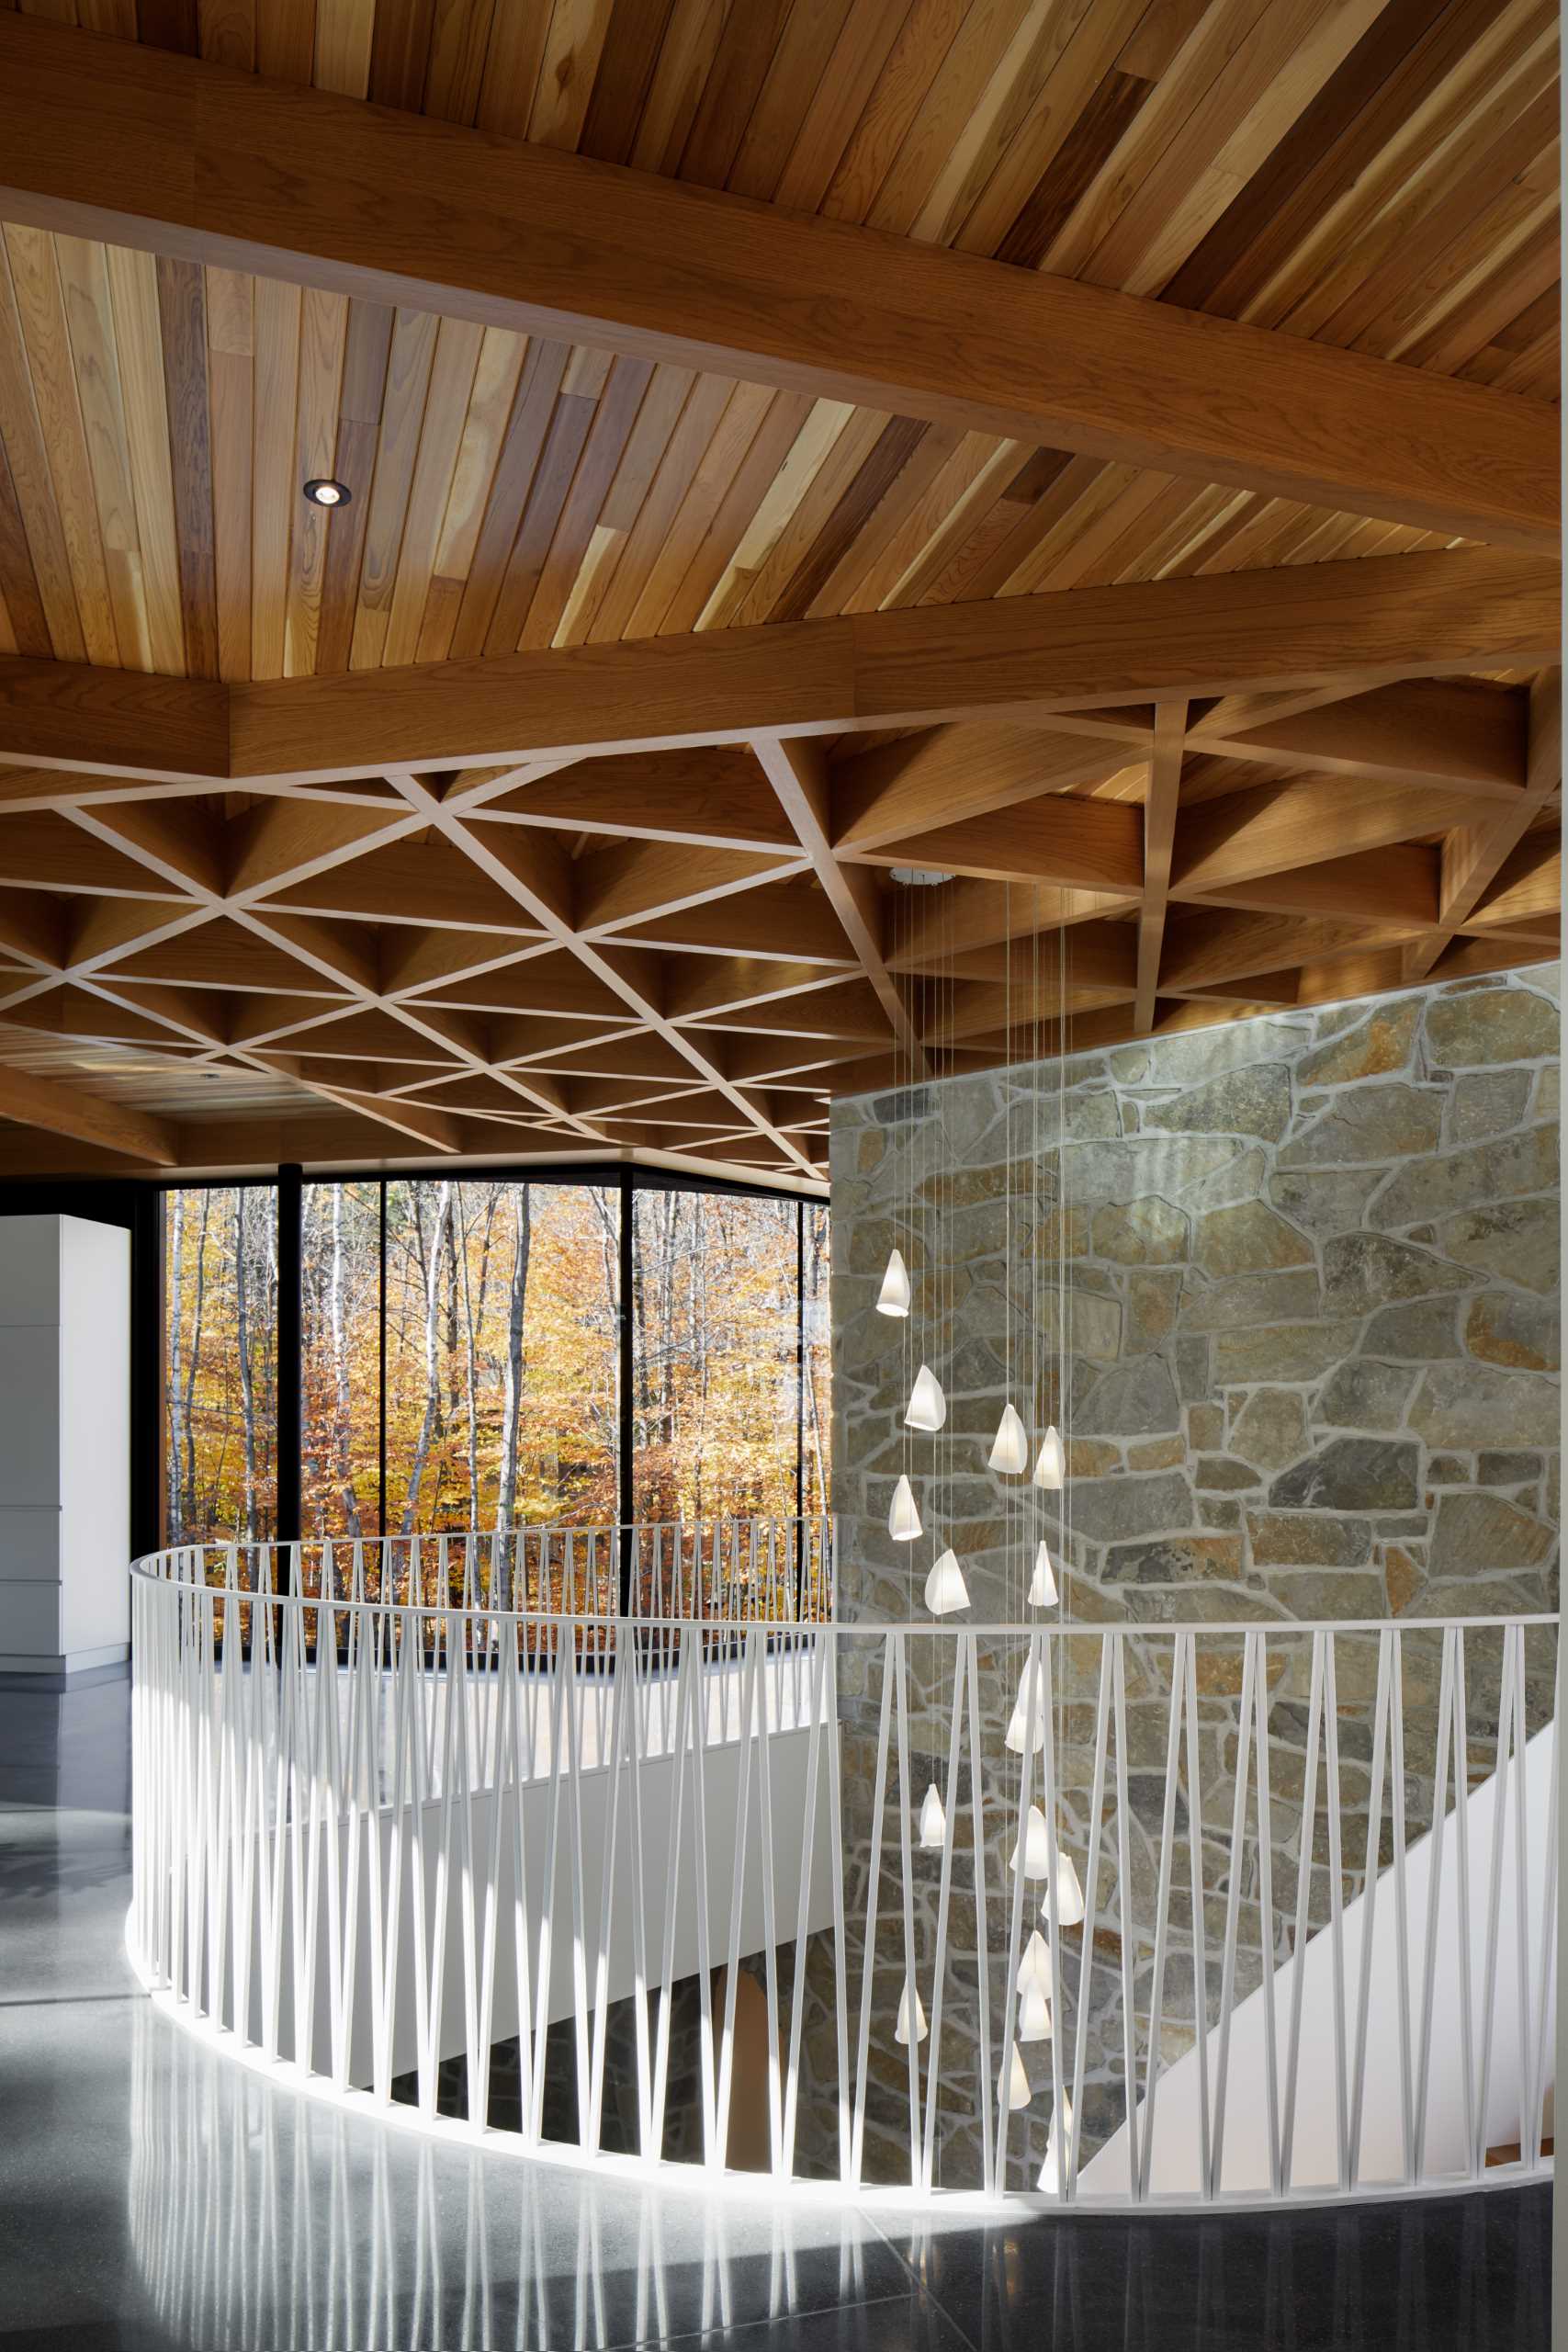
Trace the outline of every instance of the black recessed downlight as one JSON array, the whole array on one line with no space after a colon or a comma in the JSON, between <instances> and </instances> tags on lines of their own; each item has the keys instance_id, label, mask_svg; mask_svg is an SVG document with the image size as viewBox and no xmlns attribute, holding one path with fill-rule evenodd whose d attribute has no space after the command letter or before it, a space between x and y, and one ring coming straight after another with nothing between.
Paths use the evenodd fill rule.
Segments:
<instances>
[{"instance_id":1,"label":"black recessed downlight","mask_svg":"<svg viewBox=\"0 0 1568 2352\"><path fill-rule=\"evenodd\" d=\"M303 494L310 503L329 510L350 503L352 492L344 482L329 478L315 478L306 481L303 487Z\"/></svg>"}]
</instances>

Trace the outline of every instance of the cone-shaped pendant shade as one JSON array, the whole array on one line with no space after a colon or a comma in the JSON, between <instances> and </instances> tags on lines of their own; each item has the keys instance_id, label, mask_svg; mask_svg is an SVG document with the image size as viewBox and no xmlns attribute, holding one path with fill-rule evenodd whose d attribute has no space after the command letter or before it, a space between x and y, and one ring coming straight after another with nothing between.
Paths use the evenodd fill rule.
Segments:
<instances>
[{"instance_id":1,"label":"cone-shaped pendant shade","mask_svg":"<svg viewBox=\"0 0 1568 2352\"><path fill-rule=\"evenodd\" d=\"M910 1987L907 1984L901 1997L895 2030L895 2041L901 2046L907 2046L910 2039L909 2024L911 1994ZM917 2042L924 2040L928 2031L927 2020L918 1993L913 1994L914 2038Z\"/></svg>"},{"instance_id":2,"label":"cone-shaped pendant shade","mask_svg":"<svg viewBox=\"0 0 1568 2352\"><path fill-rule=\"evenodd\" d=\"M919 1816L919 1842L923 1850L942 1850L946 1839L946 1819L940 1795L934 1782L928 1786Z\"/></svg>"},{"instance_id":3,"label":"cone-shaped pendant shade","mask_svg":"<svg viewBox=\"0 0 1568 2352\"><path fill-rule=\"evenodd\" d=\"M1046 2152L1038 2185L1043 2193L1059 2195L1064 2188L1068 2147L1073 2127L1073 2111L1070 2095L1064 2089L1059 2107L1053 2115L1047 2140Z\"/></svg>"},{"instance_id":4,"label":"cone-shaped pendant shade","mask_svg":"<svg viewBox=\"0 0 1568 2352\"><path fill-rule=\"evenodd\" d=\"M925 1604L931 1613L940 1616L969 1607L969 1593L960 1563L952 1549L943 1552L930 1572L924 1589Z\"/></svg>"},{"instance_id":5,"label":"cone-shaped pendant shade","mask_svg":"<svg viewBox=\"0 0 1568 2352\"><path fill-rule=\"evenodd\" d=\"M906 1426L924 1431L933 1432L942 1429L946 1418L946 1401L940 1385L928 1366L922 1363L917 1374L904 1419Z\"/></svg>"},{"instance_id":6,"label":"cone-shaped pendant shade","mask_svg":"<svg viewBox=\"0 0 1568 2352\"><path fill-rule=\"evenodd\" d=\"M1028 1438L1023 1422L1011 1404L1008 1403L1004 1408L987 1463L989 1469L1011 1476L1022 1475L1028 1467Z\"/></svg>"},{"instance_id":7,"label":"cone-shaped pendant shade","mask_svg":"<svg viewBox=\"0 0 1568 2352\"><path fill-rule=\"evenodd\" d=\"M1085 1903L1078 1877L1071 1855L1058 1848L1055 1869L1055 1884L1057 1922L1059 1928L1079 1924L1085 1917ZM1048 1905L1042 1904L1042 1917L1048 1917Z\"/></svg>"},{"instance_id":8,"label":"cone-shaped pendant shade","mask_svg":"<svg viewBox=\"0 0 1568 2352\"><path fill-rule=\"evenodd\" d=\"M1019 1978L1021 1985L1035 1985L1048 1999L1054 1990L1054 1983L1048 1944L1037 1928L1031 1931L1020 1962Z\"/></svg>"},{"instance_id":9,"label":"cone-shaped pendant shade","mask_svg":"<svg viewBox=\"0 0 1568 2352\"><path fill-rule=\"evenodd\" d=\"M1065 1458L1062 1442L1055 1427L1048 1427L1041 1445L1033 1475L1033 1485L1043 1489L1059 1490L1064 1486L1065 1471Z\"/></svg>"},{"instance_id":10,"label":"cone-shaped pendant shade","mask_svg":"<svg viewBox=\"0 0 1568 2352\"><path fill-rule=\"evenodd\" d=\"M922 1525L908 1476L901 1476L896 1484L888 1518L888 1531L894 1541L909 1542L918 1539L922 1532Z\"/></svg>"},{"instance_id":11,"label":"cone-shaped pendant shade","mask_svg":"<svg viewBox=\"0 0 1568 2352\"><path fill-rule=\"evenodd\" d=\"M1043 1879L1047 1876L1049 1868L1047 1829L1044 1815L1039 1804L1031 1804L1022 1846L1021 1871L1026 1878ZM1009 1860L1009 1868L1017 1874L1021 1866L1019 1845L1015 1845Z\"/></svg>"},{"instance_id":12,"label":"cone-shaped pendant shade","mask_svg":"<svg viewBox=\"0 0 1568 2352\"><path fill-rule=\"evenodd\" d=\"M1006 2103L1010 2110L1016 2111L1029 2105L1031 2097L1030 2084L1016 2041L1011 2047L1010 2064L1006 2072Z\"/></svg>"},{"instance_id":13,"label":"cone-shaped pendant shade","mask_svg":"<svg viewBox=\"0 0 1568 2352\"><path fill-rule=\"evenodd\" d=\"M1043 1751L1044 1746L1045 1731L1043 1693L1037 1670L1032 1661L1027 1661L1021 1676L1018 1694L1005 1736L1005 1746L1015 1754L1023 1754L1029 1733L1029 1710L1032 1683L1034 1687L1032 1744L1035 1752Z\"/></svg>"},{"instance_id":14,"label":"cone-shaped pendant shade","mask_svg":"<svg viewBox=\"0 0 1568 2352\"><path fill-rule=\"evenodd\" d=\"M1056 1579L1045 1539L1041 1539L1038 1545L1033 1573L1027 1597L1029 1604L1035 1607L1050 1607L1055 1605L1059 1598Z\"/></svg>"},{"instance_id":15,"label":"cone-shaped pendant shade","mask_svg":"<svg viewBox=\"0 0 1568 2352\"><path fill-rule=\"evenodd\" d=\"M1049 1997L1038 1983L1021 1981L1019 1989L1018 2036L1021 2041L1033 2042L1051 2040L1053 2030Z\"/></svg>"},{"instance_id":16,"label":"cone-shaped pendant shade","mask_svg":"<svg viewBox=\"0 0 1568 2352\"><path fill-rule=\"evenodd\" d=\"M906 1317L911 1310L911 1286L905 1261L896 1247L890 1253L876 1306L878 1312L890 1317Z\"/></svg>"}]
</instances>

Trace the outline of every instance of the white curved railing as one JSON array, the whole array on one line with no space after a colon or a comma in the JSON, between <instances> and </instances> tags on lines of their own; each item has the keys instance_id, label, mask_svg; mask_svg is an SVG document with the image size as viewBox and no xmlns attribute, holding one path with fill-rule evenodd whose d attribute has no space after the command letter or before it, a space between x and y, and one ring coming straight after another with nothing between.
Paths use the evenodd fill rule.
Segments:
<instances>
[{"instance_id":1,"label":"white curved railing","mask_svg":"<svg viewBox=\"0 0 1568 2352\"><path fill-rule=\"evenodd\" d=\"M779 2185L925 2195L940 2188L1103 2207L1323 2199L1515 2180L1537 2174L1551 2084L1555 1821L1553 1618L1364 1625L889 1626L832 1618L832 1530L817 1521L660 1549L661 1576L620 1586L620 1560L652 1560L641 1533L615 1545L615 1591L487 1556L488 1537L412 1563L371 1547L164 1553L135 1566L134 1958L172 2014L310 2088L459 2137L606 2166L761 2165Z\"/></svg>"}]
</instances>

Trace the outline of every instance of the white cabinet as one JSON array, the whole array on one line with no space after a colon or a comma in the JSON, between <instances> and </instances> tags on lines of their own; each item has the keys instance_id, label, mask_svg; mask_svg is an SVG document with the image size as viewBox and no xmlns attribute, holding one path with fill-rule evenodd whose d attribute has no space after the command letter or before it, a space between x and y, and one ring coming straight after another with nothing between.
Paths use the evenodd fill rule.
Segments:
<instances>
[{"instance_id":1,"label":"white cabinet","mask_svg":"<svg viewBox=\"0 0 1568 2352\"><path fill-rule=\"evenodd\" d=\"M130 1236L125 1229L63 1216L0 1216L0 1672L59 1677L120 1666L129 1655Z\"/></svg>"}]
</instances>

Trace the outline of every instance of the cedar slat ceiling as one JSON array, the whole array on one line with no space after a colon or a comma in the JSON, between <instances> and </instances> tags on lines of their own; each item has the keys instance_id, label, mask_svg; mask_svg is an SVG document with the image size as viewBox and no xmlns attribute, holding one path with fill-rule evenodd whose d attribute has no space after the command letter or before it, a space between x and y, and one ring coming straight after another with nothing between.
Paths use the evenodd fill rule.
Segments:
<instances>
[{"instance_id":1,"label":"cedar slat ceiling","mask_svg":"<svg viewBox=\"0 0 1568 2352\"><path fill-rule=\"evenodd\" d=\"M1325 681L1311 733L1302 709L1145 706L1051 750L1010 722L844 737L803 781L773 741L592 760L473 791L461 824L429 825L424 786L371 775L301 800L318 831L276 841L267 796L217 791L98 806L0 771L0 1058L174 1121L180 1161L233 1159L636 1149L804 1175L821 1160L831 1087L882 1082L925 1050L980 1062L1042 1042L1063 1010L1083 1040L1552 952L1557 798L1530 760L1529 673L1492 664L1486 682L1388 685L1410 703L1374 708L1364 679ZM231 682L293 678L1440 548L1438 535L1255 493L10 223L0 254L0 654ZM1540 403L1558 395L1556 10L1522 0L51 0L52 18L694 184L1325 343ZM1068 924L1066 1003L1007 961L1008 931L1053 933L1028 963L1052 972ZM504 863L523 849L533 890L547 853L559 922L518 897ZM101 1163L16 1129L4 1166ZM303 478L333 472L355 495L330 521L299 496ZM885 872L916 864L955 876L942 892L899 893ZM1468 888L1460 844L1491 823L1490 871ZM1172 835L1169 910L1158 883L1160 826Z\"/></svg>"}]
</instances>

